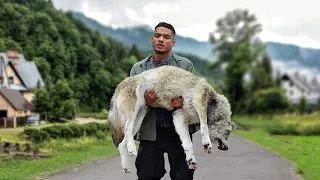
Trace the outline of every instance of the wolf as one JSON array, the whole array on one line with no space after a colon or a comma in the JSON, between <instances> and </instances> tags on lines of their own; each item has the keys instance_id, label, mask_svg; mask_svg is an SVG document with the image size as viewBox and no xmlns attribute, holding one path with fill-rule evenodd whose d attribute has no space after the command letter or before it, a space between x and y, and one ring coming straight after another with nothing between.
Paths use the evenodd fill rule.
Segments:
<instances>
[{"instance_id":1,"label":"wolf","mask_svg":"<svg viewBox=\"0 0 320 180\"><path fill-rule=\"evenodd\" d=\"M108 117L108 121L111 128L113 142L120 152L121 162L124 173L131 173L129 157L138 155L134 139L134 135L138 132L142 122L149 108L146 105L144 97L145 92L152 91L157 94L157 100L149 106L152 107L161 107L173 112L173 123L176 131L179 136L186 155L186 161L190 169L197 169L197 163L193 150L193 146L188 129L188 125L197 124L201 133L203 148L208 153L212 153L212 144L217 142L217 148L224 151L228 150L228 137L236 125L231 119L231 107L226 97L216 92L212 86L207 82L205 78L199 77L190 72L180 68L172 66L163 66L145 71L137 75L126 78L118 84L111 99ZM178 97L184 97L183 107L175 110L171 104L171 100Z\"/></svg>"}]
</instances>

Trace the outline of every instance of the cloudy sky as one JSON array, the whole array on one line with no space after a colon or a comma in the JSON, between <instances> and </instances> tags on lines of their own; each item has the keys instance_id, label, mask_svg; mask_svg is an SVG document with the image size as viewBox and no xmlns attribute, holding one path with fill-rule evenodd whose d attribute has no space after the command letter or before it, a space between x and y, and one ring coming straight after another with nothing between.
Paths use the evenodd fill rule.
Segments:
<instances>
[{"instance_id":1,"label":"cloudy sky","mask_svg":"<svg viewBox=\"0 0 320 180\"><path fill-rule=\"evenodd\" d=\"M116 27L123 26L131 26L145 24L153 27L160 21L164 21L169 22L174 25L178 34L195 38L199 40L207 41L209 32L214 31L216 20L225 15L226 12L238 8L245 8L256 15L259 21L263 26L263 31L260 36L263 41L275 41L295 44L306 47L320 48L320 12L318 3L314 0L270 0L266 1L252 0L226 0L222 1L210 0L199 0L196 2L193 0L164 0L160 1L148 0L53 0L56 8L64 10L74 10L82 12L87 16L95 19L103 24Z\"/></svg>"}]
</instances>

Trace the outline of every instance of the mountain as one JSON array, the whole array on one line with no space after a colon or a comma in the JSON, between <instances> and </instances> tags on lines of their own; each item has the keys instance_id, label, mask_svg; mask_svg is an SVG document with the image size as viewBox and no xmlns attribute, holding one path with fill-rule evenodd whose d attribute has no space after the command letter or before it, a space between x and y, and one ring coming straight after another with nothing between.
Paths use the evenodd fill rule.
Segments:
<instances>
[{"instance_id":1,"label":"mountain","mask_svg":"<svg viewBox=\"0 0 320 180\"><path fill-rule=\"evenodd\" d=\"M320 49L305 48L297 46L298 45L287 44L275 42L266 42L266 44L268 49L268 53L273 60L276 61L281 61L281 62L293 67L301 67L315 69L320 70Z\"/></svg>"},{"instance_id":2,"label":"mountain","mask_svg":"<svg viewBox=\"0 0 320 180\"><path fill-rule=\"evenodd\" d=\"M72 12L73 16L83 21L86 25L94 30L98 30L105 35L109 36L127 45L131 45L136 44L140 50L151 50L152 46L151 42L151 38L153 34L153 30L150 26L144 25L134 27L130 28L114 28L107 26L103 25L97 21L86 16L82 13L78 12ZM178 52L182 52L191 53L202 58L213 60L213 57L211 53L212 45L207 42L195 40L196 39L181 36L177 34L176 37L176 44L173 49Z\"/></svg>"},{"instance_id":3,"label":"mountain","mask_svg":"<svg viewBox=\"0 0 320 180\"><path fill-rule=\"evenodd\" d=\"M287 44L276 42L265 42L270 57L271 57L274 68L282 72L293 71L302 71L310 75L315 75L320 74L320 49L304 48L300 47L296 45ZM118 40L128 45L136 44L139 49L144 50L151 50L151 38L153 31L152 27L146 26L139 26L128 28L114 28L106 26L101 24L95 20L87 17L83 14L78 12L72 12L73 16L81 20L91 28L99 31L106 35ZM184 53L193 54L209 61L214 61L215 57L211 52L213 47L210 43L196 40L192 38L176 35L177 42L174 48L175 51Z\"/></svg>"}]
</instances>

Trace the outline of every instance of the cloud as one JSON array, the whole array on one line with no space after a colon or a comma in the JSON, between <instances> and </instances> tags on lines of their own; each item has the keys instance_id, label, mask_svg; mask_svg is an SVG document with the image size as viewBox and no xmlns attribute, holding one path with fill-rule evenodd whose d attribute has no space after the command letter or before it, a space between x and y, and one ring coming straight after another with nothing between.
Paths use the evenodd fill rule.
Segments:
<instances>
[{"instance_id":1,"label":"cloud","mask_svg":"<svg viewBox=\"0 0 320 180\"><path fill-rule=\"evenodd\" d=\"M179 34L196 38L200 40L207 40L209 32L213 31L215 27L215 23L217 19L224 16L226 12L238 8L245 8L256 15L259 21L263 26L263 32L262 36L264 40L283 40L307 47L320 47L320 23L320 10L319 12L316 0L296 0L298 1L286 0L279 1L273 0L266 1L248 0L241 1L235 0L214 1L210 0L198 0L197 2L189 0L164 0L160 1L150 0L141 0L137 1L127 0L67 0L53 0L56 7L65 10L75 10L83 12L86 15L97 20L106 25L117 26L131 26L145 24L154 27L159 21L167 21L174 25Z\"/></svg>"}]
</instances>

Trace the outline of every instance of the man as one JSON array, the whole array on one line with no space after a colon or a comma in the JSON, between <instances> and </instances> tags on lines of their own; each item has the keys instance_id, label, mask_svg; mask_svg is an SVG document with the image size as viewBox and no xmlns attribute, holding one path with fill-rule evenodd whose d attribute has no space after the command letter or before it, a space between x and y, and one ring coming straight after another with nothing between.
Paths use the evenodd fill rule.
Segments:
<instances>
[{"instance_id":1,"label":"man","mask_svg":"<svg viewBox=\"0 0 320 180\"><path fill-rule=\"evenodd\" d=\"M166 173L164 161L164 153L167 153L170 165L170 176L172 180L189 180L193 179L194 170L190 170L187 165L183 148L182 148L180 139L173 126L172 117L172 112L167 111L166 109L158 108L150 108L143 121L140 129L135 138L140 141L140 144L136 161L136 165L138 180L160 180L164 175ZM172 25L164 22L161 22L155 27L152 39L152 45L154 50L153 54L143 60L136 63L131 69L130 76L138 74L149 69L165 65L170 65L179 67L193 73L194 67L191 61L172 53L172 48L175 44L175 30ZM145 92L145 99L147 106L153 103L157 98L155 92ZM178 97L172 100L172 106L177 109L182 107L183 103L183 97ZM195 132L194 128L190 127L190 135ZM172 78L169 75L168 78Z\"/></svg>"}]
</instances>

